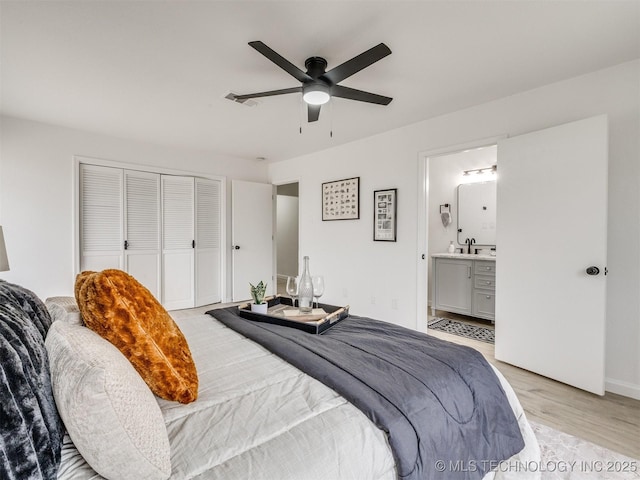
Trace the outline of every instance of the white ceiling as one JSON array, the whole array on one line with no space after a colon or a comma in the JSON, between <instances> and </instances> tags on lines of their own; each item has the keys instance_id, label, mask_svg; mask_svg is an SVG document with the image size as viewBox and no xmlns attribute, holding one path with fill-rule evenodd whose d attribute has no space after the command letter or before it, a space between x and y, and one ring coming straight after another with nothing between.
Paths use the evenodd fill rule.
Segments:
<instances>
[{"instance_id":1,"label":"white ceiling","mask_svg":"<svg viewBox=\"0 0 640 480\"><path fill-rule=\"evenodd\" d=\"M418 2L268 1L129 1L9 2L0 2L1 110L3 114L154 143L206 150L234 156L280 160L312 152L640 57L640 1L422 1ZM246 93L299 86L297 81L246 44L254 39L262 41L303 70L306 57L323 56L331 68L383 41L394 53L340 84L395 98L388 107L334 98L322 111L319 121L308 125L300 94L263 98L252 108L223 99L227 92Z\"/></svg>"}]
</instances>

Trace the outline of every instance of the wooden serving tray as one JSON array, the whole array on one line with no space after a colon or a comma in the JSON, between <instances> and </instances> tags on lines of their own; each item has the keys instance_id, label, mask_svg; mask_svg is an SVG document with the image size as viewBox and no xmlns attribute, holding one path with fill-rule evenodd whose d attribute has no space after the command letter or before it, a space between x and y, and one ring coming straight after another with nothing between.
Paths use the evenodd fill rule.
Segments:
<instances>
[{"instance_id":1,"label":"wooden serving tray","mask_svg":"<svg viewBox=\"0 0 640 480\"><path fill-rule=\"evenodd\" d=\"M247 303L238 306L238 312L240 316L246 319L261 322L285 326L298 329L313 334L321 334L349 316L349 306L339 307L326 304L319 304L319 309L324 310L321 312L313 312L316 314L309 314L289 316L284 314L285 310L290 311L298 309L293 306L291 298L278 295L265 298L268 304L267 315L251 311L251 304Z\"/></svg>"}]
</instances>

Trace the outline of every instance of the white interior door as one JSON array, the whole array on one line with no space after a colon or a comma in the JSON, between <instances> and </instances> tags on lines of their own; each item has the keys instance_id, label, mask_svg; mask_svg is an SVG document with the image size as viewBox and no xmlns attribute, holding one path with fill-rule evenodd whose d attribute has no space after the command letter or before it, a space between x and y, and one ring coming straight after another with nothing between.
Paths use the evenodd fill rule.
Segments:
<instances>
[{"instance_id":1,"label":"white interior door","mask_svg":"<svg viewBox=\"0 0 640 480\"><path fill-rule=\"evenodd\" d=\"M163 175L161 179L162 197L162 301L165 308L169 310L194 307L194 280L194 177L169 176Z\"/></svg>"},{"instance_id":2,"label":"white interior door","mask_svg":"<svg viewBox=\"0 0 640 480\"><path fill-rule=\"evenodd\" d=\"M268 283L268 292L273 292L273 217L273 185L233 180L232 185L232 241L233 263L233 282L232 301L239 301L250 299L249 283L255 284L261 281Z\"/></svg>"},{"instance_id":3,"label":"white interior door","mask_svg":"<svg viewBox=\"0 0 640 480\"><path fill-rule=\"evenodd\" d=\"M597 394L604 394L607 201L608 134L606 116L599 116L503 140L498 142L496 322L495 358ZM596 266L600 274L587 274L587 268Z\"/></svg>"},{"instance_id":4,"label":"white interior door","mask_svg":"<svg viewBox=\"0 0 640 480\"><path fill-rule=\"evenodd\" d=\"M125 270L147 288L161 302L160 290L160 174L124 170L125 204L125 240L124 244Z\"/></svg>"}]
</instances>

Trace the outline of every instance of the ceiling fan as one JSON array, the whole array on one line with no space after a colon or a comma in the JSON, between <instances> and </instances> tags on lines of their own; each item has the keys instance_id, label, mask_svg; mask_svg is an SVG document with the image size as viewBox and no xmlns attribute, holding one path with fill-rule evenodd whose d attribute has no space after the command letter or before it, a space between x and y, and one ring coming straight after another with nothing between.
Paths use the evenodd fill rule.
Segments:
<instances>
[{"instance_id":1,"label":"ceiling fan","mask_svg":"<svg viewBox=\"0 0 640 480\"><path fill-rule=\"evenodd\" d=\"M323 57L310 57L305 62L306 73L273 50L261 41L253 41L248 44L303 84L297 87L243 95L233 95L233 101L242 101L253 98L280 95L294 93L302 93L308 109L308 122L314 122L318 120L321 106L329 101L332 96L358 101L383 105L387 105L391 102L392 98L339 85L338 83L392 53L390 49L383 43L374 47L326 72L327 62Z\"/></svg>"}]
</instances>

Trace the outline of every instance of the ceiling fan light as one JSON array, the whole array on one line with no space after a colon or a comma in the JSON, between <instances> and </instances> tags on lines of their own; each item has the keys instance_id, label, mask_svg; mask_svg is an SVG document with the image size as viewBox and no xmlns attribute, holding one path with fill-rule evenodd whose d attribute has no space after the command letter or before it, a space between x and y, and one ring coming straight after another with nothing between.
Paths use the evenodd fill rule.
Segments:
<instances>
[{"instance_id":1,"label":"ceiling fan light","mask_svg":"<svg viewBox=\"0 0 640 480\"><path fill-rule=\"evenodd\" d=\"M314 105L322 105L327 103L330 99L330 95L328 91L328 88L323 85L312 85L305 88L303 92L303 99L307 104Z\"/></svg>"}]
</instances>

